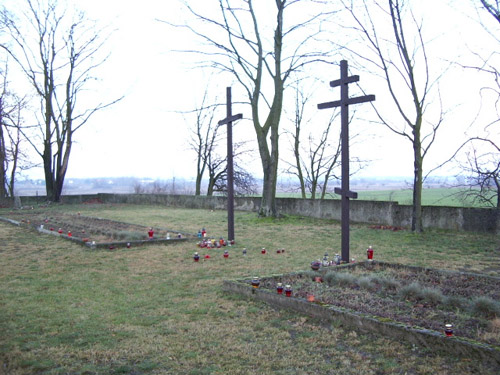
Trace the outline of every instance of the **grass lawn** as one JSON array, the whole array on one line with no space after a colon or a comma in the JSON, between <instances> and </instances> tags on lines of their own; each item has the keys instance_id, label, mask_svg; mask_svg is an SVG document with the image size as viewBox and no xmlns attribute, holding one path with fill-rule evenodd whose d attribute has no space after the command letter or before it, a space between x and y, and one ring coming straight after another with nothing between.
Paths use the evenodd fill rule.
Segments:
<instances>
[{"instance_id":1,"label":"grass lawn","mask_svg":"<svg viewBox=\"0 0 500 375\"><path fill-rule=\"evenodd\" d=\"M356 374L498 374L498 369L489 368L467 358L451 358L379 336L363 334L335 324L327 325L292 312L275 310L269 306L221 292L221 284L224 279L269 275L309 269L310 262L328 252L332 254L340 251L340 227L338 222L306 218L290 217L278 220L258 219L254 213L235 212L236 246L230 248L230 257L224 260L221 250L207 250L213 258L195 263L191 258L195 251L205 254L192 243L182 243L170 246L156 245L127 249L90 251L83 247L52 236L42 235L0 222L0 374ZM353 225L351 229L351 257L364 260L367 246L373 244L376 259L437 268L460 269L500 276L500 240L496 235L433 231L417 235L404 231L371 230L367 225ZM203 227L216 238L227 235L226 212L169 208L152 206L114 205L58 205L51 209L157 227L166 227L194 233ZM286 254L276 254L276 248L286 248ZM249 249L246 257L241 256L242 247ZM265 256L259 253L263 246L269 250Z\"/></svg>"}]
</instances>

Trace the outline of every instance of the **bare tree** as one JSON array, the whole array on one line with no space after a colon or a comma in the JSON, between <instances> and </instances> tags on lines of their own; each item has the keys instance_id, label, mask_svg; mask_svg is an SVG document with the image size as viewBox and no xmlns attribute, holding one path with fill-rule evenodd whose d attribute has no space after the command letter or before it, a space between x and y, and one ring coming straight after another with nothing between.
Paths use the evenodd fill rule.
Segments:
<instances>
[{"instance_id":1,"label":"bare tree","mask_svg":"<svg viewBox=\"0 0 500 375\"><path fill-rule=\"evenodd\" d=\"M441 106L436 117L432 119L425 114L433 100L432 95L437 89L436 104L441 105L439 91L436 86L439 76L432 77L425 41L423 35L423 22L417 18L407 2L403 0L389 0L383 2L376 0L364 0L356 3L360 7L355 7L353 1L341 0L354 22L353 30L363 36L364 43L364 51L349 49L356 57L358 61L363 61L373 70L378 71L385 80L388 92L396 110L389 116L378 110L376 103L372 103L381 124L410 142L413 152L413 190L412 231L422 232L422 196L424 159L434 142L438 131L443 122L445 113ZM390 33L386 34L382 31L390 23ZM374 17L375 12L381 17Z\"/></svg>"},{"instance_id":2,"label":"bare tree","mask_svg":"<svg viewBox=\"0 0 500 375\"><path fill-rule=\"evenodd\" d=\"M2 24L10 39L0 42L0 46L10 55L20 68L40 99L40 114L37 127L38 131L37 137L25 134L26 138L31 144L43 161L47 198L59 202L68 166L75 132L87 123L91 116L102 109L116 102L120 99L107 103L99 103L82 109L77 104L82 103L85 92L94 78L93 73L107 58L100 53L105 40L101 37L104 33L81 12L71 14L60 6L57 0L25 0L20 8L25 9L20 15L20 19L11 15L6 9L2 9Z\"/></svg>"},{"instance_id":3,"label":"bare tree","mask_svg":"<svg viewBox=\"0 0 500 375\"><path fill-rule=\"evenodd\" d=\"M224 72L229 72L244 89L251 106L253 124L257 139L263 172L263 185L262 200L259 215L264 216L276 216L277 212L275 200L279 157L279 133L284 96L285 85L291 74L302 69L305 65L325 59L326 53L317 53L315 39L320 34L319 21L325 14L321 12L307 16L311 8L316 4L324 10L327 3L318 1L279 0L260 2L256 3L252 0L217 0L220 12L218 17L207 16L196 10L185 2L186 7L202 24L204 29L189 25L180 25L187 28L207 44L205 48L185 52L201 53L210 60L209 66ZM270 28L265 23L264 18L269 19L271 14L275 24ZM288 22L288 16L295 14L294 23ZM205 10L211 8L204 3ZM312 32L314 23L318 25Z\"/></svg>"},{"instance_id":4,"label":"bare tree","mask_svg":"<svg viewBox=\"0 0 500 375\"><path fill-rule=\"evenodd\" d=\"M16 176L21 171L31 168L33 165L29 160L21 146L22 139L21 132L23 119L22 115L26 108L26 97L21 98L15 93L10 90L10 85L8 79L8 63L0 73L2 80L0 88L0 198L14 196Z\"/></svg>"},{"instance_id":5,"label":"bare tree","mask_svg":"<svg viewBox=\"0 0 500 375\"><path fill-rule=\"evenodd\" d=\"M340 179L334 172L335 168L340 166L340 153L341 149L340 136L339 132L333 132L332 128L335 118L339 116L337 111L330 118L319 139L315 138L312 133L309 133L307 147L302 147L301 136L302 131L311 120L304 118L305 110L311 96L307 94L297 86L295 96L294 131L292 134L294 159L294 163L285 162L288 166L287 173L294 175L298 178L300 186L302 198L306 198L308 191L312 199L316 199L316 195L319 190L321 199L325 199L328 183L332 179Z\"/></svg>"},{"instance_id":6,"label":"bare tree","mask_svg":"<svg viewBox=\"0 0 500 375\"><path fill-rule=\"evenodd\" d=\"M208 105L208 89L206 89L200 106L194 111L195 119L194 127L191 128L192 134L189 143L190 148L196 152L196 164L197 168L196 173L195 195L200 195L203 176L210 160L211 155L214 151L219 141L219 131L220 125L213 120L217 105Z\"/></svg>"}]
</instances>

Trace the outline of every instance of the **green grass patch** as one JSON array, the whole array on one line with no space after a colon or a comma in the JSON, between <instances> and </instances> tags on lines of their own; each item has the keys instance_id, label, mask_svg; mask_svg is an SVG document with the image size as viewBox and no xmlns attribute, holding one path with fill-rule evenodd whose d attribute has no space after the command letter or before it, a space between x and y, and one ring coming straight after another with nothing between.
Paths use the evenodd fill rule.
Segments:
<instances>
[{"instance_id":1,"label":"green grass patch","mask_svg":"<svg viewBox=\"0 0 500 375\"><path fill-rule=\"evenodd\" d=\"M327 326L296 313L276 310L267 305L221 292L221 286L224 279L271 275L310 269L310 262L326 253L340 253L340 227L338 222L289 216L279 219L258 219L255 213L235 212L236 245L229 248L230 258L224 259L221 250L199 250L192 241L170 245L152 245L134 249L92 251L59 238L22 230L0 222L0 284L0 368L8 374L120 374L297 374L373 374L374 369L381 368L388 374L413 373L472 373L493 374L494 370L463 358L452 359L434 354L422 361L425 350L377 336L359 334L348 328L334 324ZM367 245L374 245L376 259L437 268L461 269L468 264L470 271L500 274L498 259L498 236L433 230L417 235L404 231L397 232L374 230L364 225L353 225L351 229L351 255L357 259L365 259ZM157 227L174 228L194 234L204 226L212 237L227 236L226 211L192 210L165 207L104 204L100 205L56 205L50 209ZM211 259L193 263L192 256L195 251L210 253ZM242 247L249 249L246 258L241 255ZM277 248L286 248L285 254L276 254ZM259 253L262 247L269 249L266 255Z\"/></svg>"}]
</instances>

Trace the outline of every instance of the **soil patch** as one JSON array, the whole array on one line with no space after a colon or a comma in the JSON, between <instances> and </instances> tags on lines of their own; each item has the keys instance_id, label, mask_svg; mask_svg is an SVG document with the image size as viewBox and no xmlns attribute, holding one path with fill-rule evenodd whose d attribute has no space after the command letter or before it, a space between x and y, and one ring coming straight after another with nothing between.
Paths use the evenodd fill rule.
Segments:
<instances>
[{"instance_id":1,"label":"soil patch","mask_svg":"<svg viewBox=\"0 0 500 375\"><path fill-rule=\"evenodd\" d=\"M453 324L453 335L500 347L500 278L490 277L484 275L405 266L379 262L362 262L345 266L334 266L326 267L320 272L313 271L279 276L262 279L259 287L275 292L278 283L291 285L294 297L302 298L311 302L338 307L376 317L382 321L395 322L412 327L418 327L444 333L445 324Z\"/></svg>"},{"instance_id":2,"label":"soil patch","mask_svg":"<svg viewBox=\"0 0 500 375\"><path fill-rule=\"evenodd\" d=\"M13 211L7 214L3 214L4 218L18 222L22 226L37 228L42 228L66 236L70 235L74 238L84 239L89 242L104 243L148 240L150 227L99 218L85 216L78 214L73 214L57 212L44 212L23 210L21 211ZM173 229L154 227L153 239L182 238L195 238L193 234L186 233Z\"/></svg>"}]
</instances>

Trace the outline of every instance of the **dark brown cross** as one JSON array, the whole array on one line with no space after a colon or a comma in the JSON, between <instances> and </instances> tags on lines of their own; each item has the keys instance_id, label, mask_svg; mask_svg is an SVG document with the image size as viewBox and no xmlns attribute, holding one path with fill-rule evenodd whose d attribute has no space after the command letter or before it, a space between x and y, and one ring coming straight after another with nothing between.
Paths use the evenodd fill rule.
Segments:
<instances>
[{"instance_id":1,"label":"dark brown cross","mask_svg":"<svg viewBox=\"0 0 500 375\"><path fill-rule=\"evenodd\" d=\"M319 104L317 109L324 109L337 107L341 106L341 188L334 188L335 193L341 195L341 243L342 259L345 263L350 261L349 248L349 219L350 206L349 199L357 199L357 193L350 190L349 183L349 131L348 127L349 119L348 105L367 102L376 100L374 95L369 95L353 98L349 98L348 89L348 84L360 81L358 75L348 76L348 64L346 60L342 60L340 63L341 79L329 82L331 87L335 87L340 86L341 90L341 100Z\"/></svg>"},{"instance_id":2,"label":"dark brown cross","mask_svg":"<svg viewBox=\"0 0 500 375\"><path fill-rule=\"evenodd\" d=\"M242 114L232 115L232 110L231 87L226 87L227 101L227 114L226 118L218 122L219 125L227 124L227 186L228 196L227 200L228 222L228 241L235 240L234 227L234 186L233 155L232 126L232 122L237 120L242 119Z\"/></svg>"}]
</instances>

